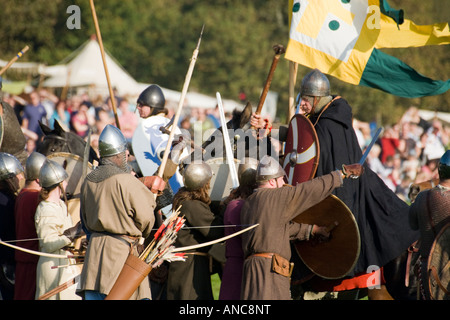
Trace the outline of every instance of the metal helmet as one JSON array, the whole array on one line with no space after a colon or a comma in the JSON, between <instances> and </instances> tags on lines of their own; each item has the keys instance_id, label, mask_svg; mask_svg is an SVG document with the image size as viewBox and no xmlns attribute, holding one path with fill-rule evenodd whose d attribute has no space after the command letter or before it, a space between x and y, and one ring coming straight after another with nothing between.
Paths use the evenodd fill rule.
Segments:
<instances>
[{"instance_id":1,"label":"metal helmet","mask_svg":"<svg viewBox=\"0 0 450 320\"><path fill-rule=\"evenodd\" d=\"M59 184L69 177L65 169L58 163L52 160L46 159L44 163L41 168L39 175L39 182L42 188L49 188Z\"/></svg>"},{"instance_id":2,"label":"metal helmet","mask_svg":"<svg viewBox=\"0 0 450 320\"><path fill-rule=\"evenodd\" d=\"M439 178L442 180L450 179L450 150L447 150L444 154L440 159L438 167Z\"/></svg>"},{"instance_id":3,"label":"metal helmet","mask_svg":"<svg viewBox=\"0 0 450 320\"><path fill-rule=\"evenodd\" d=\"M2 152L0 152L0 181L3 180L13 177L25 171L22 165L18 159L14 156L8 153Z\"/></svg>"},{"instance_id":4,"label":"metal helmet","mask_svg":"<svg viewBox=\"0 0 450 320\"><path fill-rule=\"evenodd\" d=\"M113 156L126 151L127 149L127 141L122 132L116 127L109 124L105 126L105 127L99 137L98 147L99 151L100 157L106 157Z\"/></svg>"},{"instance_id":5,"label":"metal helmet","mask_svg":"<svg viewBox=\"0 0 450 320\"><path fill-rule=\"evenodd\" d=\"M256 184L256 175L258 164L258 160L257 160L253 158L244 158L242 162L239 164L238 169L238 176L239 184L242 186L251 186L255 184Z\"/></svg>"},{"instance_id":6,"label":"metal helmet","mask_svg":"<svg viewBox=\"0 0 450 320\"><path fill-rule=\"evenodd\" d=\"M256 182L258 183L270 180L271 179L275 179L282 176L285 176L285 172L279 163L276 159L267 155L265 155L260 161L257 168L256 173Z\"/></svg>"},{"instance_id":7,"label":"metal helmet","mask_svg":"<svg viewBox=\"0 0 450 320\"><path fill-rule=\"evenodd\" d=\"M330 84L328 79L322 72L315 68L314 70L307 74L303 79L301 84L301 88L300 95L303 96L321 97L330 95Z\"/></svg>"},{"instance_id":8,"label":"metal helmet","mask_svg":"<svg viewBox=\"0 0 450 320\"><path fill-rule=\"evenodd\" d=\"M29 181L38 179L39 177L40 170L42 166L47 158L43 154L36 152L32 152L30 156L27 158L25 168L25 174L26 180L30 180Z\"/></svg>"},{"instance_id":9,"label":"metal helmet","mask_svg":"<svg viewBox=\"0 0 450 320\"><path fill-rule=\"evenodd\" d=\"M209 182L212 177L213 173L211 167L206 163L202 161L201 163L194 162L188 165L185 169L183 175L183 179L184 185L189 191L197 190L205 186L207 182Z\"/></svg>"},{"instance_id":10,"label":"metal helmet","mask_svg":"<svg viewBox=\"0 0 450 320\"><path fill-rule=\"evenodd\" d=\"M139 96L137 100L137 104L141 104L140 105L152 107L156 109L163 109L165 105L165 98L162 90L158 85L152 84L143 91Z\"/></svg>"}]
</instances>

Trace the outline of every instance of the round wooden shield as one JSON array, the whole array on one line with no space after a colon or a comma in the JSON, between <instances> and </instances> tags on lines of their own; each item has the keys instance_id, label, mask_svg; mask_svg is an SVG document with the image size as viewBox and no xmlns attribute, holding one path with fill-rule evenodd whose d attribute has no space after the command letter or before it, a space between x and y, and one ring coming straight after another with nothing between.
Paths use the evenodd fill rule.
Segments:
<instances>
[{"instance_id":1,"label":"round wooden shield","mask_svg":"<svg viewBox=\"0 0 450 320\"><path fill-rule=\"evenodd\" d=\"M233 188L233 185L230 173L230 169L228 163L226 162L226 158L212 158L204 161L209 164L213 173L210 183L210 195L211 201L221 201L225 199L230 193ZM234 159L236 168L237 168L240 162L238 159Z\"/></svg>"},{"instance_id":2,"label":"round wooden shield","mask_svg":"<svg viewBox=\"0 0 450 320\"><path fill-rule=\"evenodd\" d=\"M430 297L434 300L450 300L450 227L450 223L447 223L441 230L436 237L432 246L428 260L428 282Z\"/></svg>"},{"instance_id":3,"label":"round wooden shield","mask_svg":"<svg viewBox=\"0 0 450 320\"><path fill-rule=\"evenodd\" d=\"M319 156L320 152L317 134L310 120L303 115L297 113L291 120L289 126L287 139L285 145L285 157L283 167L287 176L289 184L295 186L295 185L312 179L315 175L319 161Z\"/></svg>"},{"instance_id":4,"label":"round wooden shield","mask_svg":"<svg viewBox=\"0 0 450 320\"><path fill-rule=\"evenodd\" d=\"M65 152L57 152L47 155L47 158L52 160L58 163L65 169L68 174L69 178L67 179L68 185L65 192L74 197L78 197L80 193L81 186L83 182L82 176L83 170L83 158L77 155ZM92 171L92 164L88 162L87 174Z\"/></svg>"},{"instance_id":5,"label":"round wooden shield","mask_svg":"<svg viewBox=\"0 0 450 320\"><path fill-rule=\"evenodd\" d=\"M298 215L293 221L299 223L330 227L336 222L339 224L331 230L330 238L323 242L318 242L313 239L306 241L296 241L294 245L298 254L306 266L315 274L325 279L339 279L349 274L354 267L359 257L360 251L360 238L359 229L355 219L349 208L340 199L332 194L323 201Z\"/></svg>"}]
</instances>

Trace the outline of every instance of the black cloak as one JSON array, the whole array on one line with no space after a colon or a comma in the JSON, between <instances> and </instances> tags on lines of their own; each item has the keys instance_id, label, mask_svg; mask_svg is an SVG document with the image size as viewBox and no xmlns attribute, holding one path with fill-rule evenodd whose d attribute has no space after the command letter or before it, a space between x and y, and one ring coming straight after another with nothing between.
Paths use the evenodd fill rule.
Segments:
<instances>
[{"instance_id":1,"label":"black cloak","mask_svg":"<svg viewBox=\"0 0 450 320\"><path fill-rule=\"evenodd\" d=\"M365 163L364 168L364 174L358 179L345 179L343 187L335 189L334 194L346 204L353 214L357 222L361 238L361 249L359 258L351 276L363 272L367 272L367 268L372 265L382 267L406 251L409 246L419 238L419 233L410 228L408 215L409 205L399 198ZM358 143L357 137L352 126L352 110L347 101L339 97L334 99L322 114L318 113L310 119L314 126L318 136L320 147L320 157L316 176L321 176L327 174L336 169L342 169L342 165L358 163L362 157L362 152Z\"/></svg>"}]
</instances>

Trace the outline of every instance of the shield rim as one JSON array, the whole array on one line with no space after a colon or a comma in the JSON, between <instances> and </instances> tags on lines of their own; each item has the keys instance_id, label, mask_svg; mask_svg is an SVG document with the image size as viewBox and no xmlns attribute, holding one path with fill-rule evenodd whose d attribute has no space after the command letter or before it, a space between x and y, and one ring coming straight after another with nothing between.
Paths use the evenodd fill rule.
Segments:
<instances>
[{"instance_id":1,"label":"shield rim","mask_svg":"<svg viewBox=\"0 0 450 320\"><path fill-rule=\"evenodd\" d=\"M306 181L310 180L314 178L316 174L320 159L320 143L314 126L308 117L307 117L302 114L295 114L291 120L290 123L289 127L291 127L291 123L298 118L302 119L305 123L307 123L312 130L313 135L316 145L316 158L314 163L314 167L311 173ZM287 176L289 175L286 171L287 165L289 165L288 152L287 154L285 150L285 157L283 165L283 169L285 170ZM296 181L296 183L300 183L305 181ZM288 130L288 139L289 137L289 128ZM296 167L291 167L289 168L293 169ZM294 185L293 181L291 184ZM298 132L298 127L297 130Z\"/></svg>"},{"instance_id":2,"label":"shield rim","mask_svg":"<svg viewBox=\"0 0 450 320\"><path fill-rule=\"evenodd\" d=\"M353 214L345 203L335 195L332 194L322 201L325 201L329 198L333 198L337 203L341 204L344 209L349 213L350 221L352 221L355 227L356 233L357 247L357 251L356 251L354 260L351 265L345 273L341 275L332 276L324 274L316 270L314 270L300 253L295 242L294 245L295 249L298 255L307 268L311 271L316 275L324 279L334 280L335 279L340 279L348 275L354 268L359 258L361 249L361 239L358 225L355 218ZM298 219L298 221L300 214L291 221L298 223L302 223L294 220Z\"/></svg>"},{"instance_id":3,"label":"shield rim","mask_svg":"<svg viewBox=\"0 0 450 320\"><path fill-rule=\"evenodd\" d=\"M439 242L441 235L448 230L450 230L450 222L449 222L444 225L436 236L434 241L430 250L430 253L428 257L427 266L427 275L428 279L427 284L428 288L427 289L432 300L435 300L435 297L433 295L432 291L430 290L431 286L431 265L433 257L433 253L436 246Z\"/></svg>"}]
</instances>

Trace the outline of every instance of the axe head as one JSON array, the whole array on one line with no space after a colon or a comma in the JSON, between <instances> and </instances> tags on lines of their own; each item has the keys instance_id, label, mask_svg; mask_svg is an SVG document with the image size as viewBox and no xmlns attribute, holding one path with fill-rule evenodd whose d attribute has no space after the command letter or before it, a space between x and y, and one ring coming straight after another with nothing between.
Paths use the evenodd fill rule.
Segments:
<instances>
[{"instance_id":1,"label":"axe head","mask_svg":"<svg viewBox=\"0 0 450 320\"><path fill-rule=\"evenodd\" d=\"M276 55L280 55L285 53L286 50L285 50L284 46L280 44L277 44L273 46L274 51Z\"/></svg>"}]
</instances>

